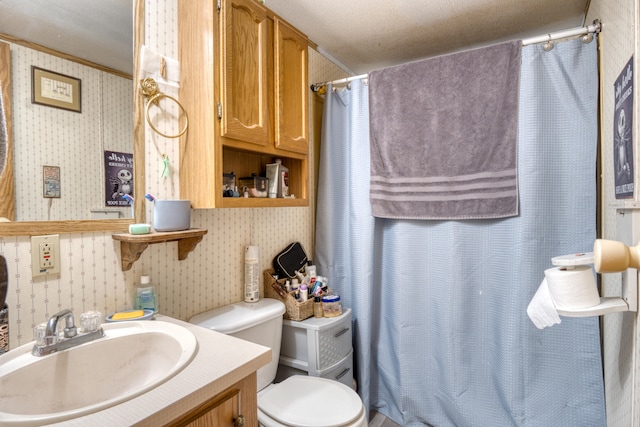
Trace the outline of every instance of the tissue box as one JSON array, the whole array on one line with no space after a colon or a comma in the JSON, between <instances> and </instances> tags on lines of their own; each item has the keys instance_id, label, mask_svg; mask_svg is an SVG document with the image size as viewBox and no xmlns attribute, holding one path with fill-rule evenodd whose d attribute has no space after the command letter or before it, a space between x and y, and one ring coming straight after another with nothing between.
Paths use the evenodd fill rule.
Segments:
<instances>
[{"instance_id":1,"label":"tissue box","mask_svg":"<svg viewBox=\"0 0 640 427\"><path fill-rule=\"evenodd\" d=\"M154 204L153 227L155 231L175 231L188 230L190 227L190 200L155 200Z\"/></svg>"}]
</instances>

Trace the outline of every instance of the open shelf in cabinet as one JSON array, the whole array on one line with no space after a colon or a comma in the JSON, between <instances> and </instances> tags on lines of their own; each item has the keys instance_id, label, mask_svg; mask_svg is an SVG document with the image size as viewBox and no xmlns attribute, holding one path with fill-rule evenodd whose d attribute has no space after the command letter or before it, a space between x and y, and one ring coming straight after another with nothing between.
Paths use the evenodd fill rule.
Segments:
<instances>
[{"instance_id":1,"label":"open shelf in cabinet","mask_svg":"<svg viewBox=\"0 0 640 427\"><path fill-rule=\"evenodd\" d=\"M283 207L308 206L308 165L306 155L298 155L294 153L283 155L279 153L261 153L224 146L223 151L223 170L219 175L220 183L222 183L222 173L234 173L237 179L251 176L253 172L259 176L265 176L267 164L274 163L276 159L281 159L283 165L289 169L289 193L296 198L241 198L222 197L222 184L219 185L220 191L218 206L231 208L236 207ZM239 191L242 195L242 187Z\"/></svg>"}]
</instances>

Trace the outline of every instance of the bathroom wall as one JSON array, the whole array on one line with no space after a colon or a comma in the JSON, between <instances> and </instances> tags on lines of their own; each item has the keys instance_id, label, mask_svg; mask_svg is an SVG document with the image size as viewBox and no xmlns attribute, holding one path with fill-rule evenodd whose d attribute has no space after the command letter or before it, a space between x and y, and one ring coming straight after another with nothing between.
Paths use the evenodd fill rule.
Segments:
<instances>
[{"instance_id":1,"label":"bathroom wall","mask_svg":"<svg viewBox=\"0 0 640 427\"><path fill-rule=\"evenodd\" d=\"M613 140L614 120L614 83L630 58L638 55L636 42L638 21L637 12L638 0L592 0L587 17L587 23L591 23L594 19L599 19L603 24L603 31L600 37L601 97L602 182L601 217L603 232L603 238L616 239L616 208L627 207L640 207L638 203L638 190L633 200L621 201L615 199L614 186L614 144ZM637 318L636 314L627 312L606 315L602 317L603 357L607 421L608 427L630 427L640 425L640 389L638 359ZM602 296L613 296L620 295L620 274L604 274ZM638 105L635 101L634 140L637 141L638 130ZM634 145L634 152L637 160L639 148L637 142ZM635 182L638 183L638 168L635 167ZM638 91L634 95L637 99Z\"/></svg>"},{"instance_id":2,"label":"bathroom wall","mask_svg":"<svg viewBox=\"0 0 640 427\"><path fill-rule=\"evenodd\" d=\"M103 150L132 153L133 115L133 93L132 80L10 42L11 54L13 104L15 202L18 221L80 219L91 219L91 209L104 209L104 169ZM81 114L31 103L32 84L31 65L81 80ZM60 166L61 186L61 198L43 198L42 165ZM117 209L123 214L130 214L130 209Z\"/></svg>"},{"instance_id":3,"label":"bathroom wall","mask_svg":"<svg viewBox=\"0 0 640 427\"><path fill-rule=\"evenodd\" d=\"M269 268L276 253L292 241L300 241L308 252L312 254L313 206L297 208L216 209L192 211L192 227L208 229L208 234L185 261L177 261L177 243L151 244L129 271L122 273L119 258L119 244L111 238L110 233L89 233L62 235L60 239L62 270L58 277L32 280L31 275L30 240L27 236L12 237L0 236L0 254L6 257L9 269L10 346L14 348L32 340L32 327L63 308L71 308L76 314L93 309L106 313L132 308L133 287L141 275L150 275L152 282L158 286L160 312L184 320L202 311L243 299L243 251L245 245L259 245L261 269ZM146 189L137 189L138 194L149 191L159 197L179 198L179 165L177 141L160 137L146 127ZM146 4L145 45L162 54L177 59L177 0L147 0ZM346 77L348 73L311 48L309 54L309 83ZM172 173L170 178L161 178L159 171L162 153L169 157ZM314 176L310 173L312 189Z\"/></svg>"}]
</instances>

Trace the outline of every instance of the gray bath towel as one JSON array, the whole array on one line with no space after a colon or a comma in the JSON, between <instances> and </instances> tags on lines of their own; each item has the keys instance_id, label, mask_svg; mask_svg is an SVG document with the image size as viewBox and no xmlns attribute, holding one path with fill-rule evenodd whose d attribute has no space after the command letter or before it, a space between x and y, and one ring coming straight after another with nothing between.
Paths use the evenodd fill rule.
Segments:
<instances>
[{"instance_id":1,"label":"gray bath towel","mask_svg":"<svg viewBox=\"0 0 640 427\"><path fill-rule=\"evenodd\" d=\"M405 64L371 72L369 78L371 157L371 176L370 197L373 215L377 217L432 220L501 218L518 215L517 168L517 134L521 47L520 40Z\"/></svg>"}]
</instances>

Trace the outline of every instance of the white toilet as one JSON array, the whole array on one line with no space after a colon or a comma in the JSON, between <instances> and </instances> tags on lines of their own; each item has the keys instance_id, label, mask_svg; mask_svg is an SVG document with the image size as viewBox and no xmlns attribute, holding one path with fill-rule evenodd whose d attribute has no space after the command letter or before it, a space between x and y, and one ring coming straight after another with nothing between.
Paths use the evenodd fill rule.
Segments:
<instances>
[{"instance_id":1,"label":"white toilet","mask_svg":"<svg viewBox=\"0 0 640 427\"><path fill-rule=\"evenodd\" d=\"M258 417L260 425L266 427L367 427L366 413L363 403L355 391L340 382L318 377L294 375L279 383L273 385L278 365L282 333L282 323L285 307L283 303L274 299L265 298L253 303L238 302L199 314L191 318L188 322L272 348L272 359L269 364L259 369L257 373L258 403Z\"/></svg>"}]
</instances>

